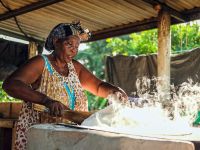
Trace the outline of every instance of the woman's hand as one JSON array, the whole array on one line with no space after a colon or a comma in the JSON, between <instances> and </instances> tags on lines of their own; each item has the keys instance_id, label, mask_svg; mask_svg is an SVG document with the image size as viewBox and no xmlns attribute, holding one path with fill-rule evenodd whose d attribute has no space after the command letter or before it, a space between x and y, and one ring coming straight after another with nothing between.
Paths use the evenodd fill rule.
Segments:
<instances>
[{"instance_id":1,"label":"woman's hand","mask_svg":"<svg viewBox=\"0 0 200 150\"><path fill-rule=\"evenodd\" d=\"M69 110L69 108L60 102L58 101L53 100L49 98L48 98L45 103L44 105L48 108L51 116L57 116L61 117L63 115L63 111L65 110Z\"/></svg>"},{"instance_id":2,"label":"woman's hand","mask_svg":"<svg viewBox=\"0 0 200 150\"><path fill-rule=\"evenodd\" d=\"M118 89L119 90L115 91L115 93L119 93L119 99L127 101L128 99L128 97L124 90L119 87L117 87Z\"/></svg>"},{"instance_id":3,"label":"woman's hand","mask_svg":"<svg viewBox=\"0 0 200 150\"><path fill-rule=\"evenodd\" d=\"M107 97L107 98L109 101L109 103L112 103L112 101L118 101L125 104L128 100L128 98L127 94L123 91L124 90L119 87L118 87L114 89L113 89Z\"/></svg>"}]
</instances>

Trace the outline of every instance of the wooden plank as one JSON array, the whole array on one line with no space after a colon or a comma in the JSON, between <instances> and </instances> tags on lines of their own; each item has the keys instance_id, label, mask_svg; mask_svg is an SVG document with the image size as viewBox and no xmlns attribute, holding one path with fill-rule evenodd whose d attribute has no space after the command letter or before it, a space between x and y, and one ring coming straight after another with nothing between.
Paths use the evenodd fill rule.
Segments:
<instances>
[{"instance_id":1,"label":"wooden plank","mask_svg":"<svg viewBox=\"0 0 200 150\"><path fill-rule=\"evenodd\" d=\"M19 115L20 109L21 111L22 103L20 102L1 102L0 105L0 112L1 116L0 118L4 120L5 122L7 118L11 119L17 119Z\"/></svg>"},{"instance_id":2,"label":"wooden plank","mask_svg":"<svg viewBox=\"0 0 200 150\"><path fill-rule=\"evenodd\" d=\"M0 118L9 118L11 113L10 106L11 104L8 102L3 103L5 102L1 102L0 105L0 114L1 114Z\"/></svg>"},{"instance_id":3,"label":"wooden plank","mask_svg":"<svg viewBox=\"0 0 200 150\"><path fill-rule=\"evenodd\" d=\"M14 126L14 122L15 124L16 119L0 119L0 128L13 128Z\"/></svg>"},{"instance_id":4,"label":"wooden plank","mask_svg":"<svg viewBox=\"0 0 200 150\"><path fill-rule=\"evenodd\" d=\"M19 117L19 114L22 107L22 102L15 102L17 103L12 103L11 117L11 118L16 119Z\"/></svg>"}]
</instances>

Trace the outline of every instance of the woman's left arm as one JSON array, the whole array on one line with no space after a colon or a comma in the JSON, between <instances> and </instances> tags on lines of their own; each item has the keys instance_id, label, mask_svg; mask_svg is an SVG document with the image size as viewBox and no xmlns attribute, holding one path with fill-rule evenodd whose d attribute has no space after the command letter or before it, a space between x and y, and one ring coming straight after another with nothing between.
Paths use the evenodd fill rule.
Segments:
<instances>
[{"instance_id":1,"label":"woman's left arm","mask_svg":"<svg viewBox=\"0 0 200 150\"><path fill-rule=\"evenodd\" d=\"M92 93L97 96L104 97L102 98L107 98L108 95L113 93L113 94L117 92L121 93L122 96L127 99L127 95L126 94L122 89L111 84L107 82L105 82L101 80L94 75L87 69L81 64L77 61L74 61L74 65L78 74L79 78L80 81L83 88L88 91Z\"/></svg>"}]
</instances>

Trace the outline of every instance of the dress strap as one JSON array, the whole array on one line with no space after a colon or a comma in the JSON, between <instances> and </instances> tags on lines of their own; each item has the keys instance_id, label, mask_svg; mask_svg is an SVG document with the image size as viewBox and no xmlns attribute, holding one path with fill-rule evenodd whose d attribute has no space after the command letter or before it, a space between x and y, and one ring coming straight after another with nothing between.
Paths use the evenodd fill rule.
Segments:
<instances>
[{"instance_id":1,"label":"dress strap","mask_svg":"<svg viewBox=\"0 0 200 150\"><path fill-rule=\"evenodd\" d=\"M66 91L67 91L69 100L70 108L72 110L76 109L75 108L75 104L76 100L75 93L73 88L69 88L71 87L69 86L68 85L65 81L63 84Z\"/></svg>"},{"instance_id":2,"label":"dress strap","mask_svg":"<svg viewBox=\"0 0 200 150\"><path fill-rule=\"evenodd\" d=\"M51 75L53 74L53 69L52 69L49 61L47 57L48 56L42 55L41 55L43 58L45 62L45 66L48 70Z\"/></svg>"}]
</instances>

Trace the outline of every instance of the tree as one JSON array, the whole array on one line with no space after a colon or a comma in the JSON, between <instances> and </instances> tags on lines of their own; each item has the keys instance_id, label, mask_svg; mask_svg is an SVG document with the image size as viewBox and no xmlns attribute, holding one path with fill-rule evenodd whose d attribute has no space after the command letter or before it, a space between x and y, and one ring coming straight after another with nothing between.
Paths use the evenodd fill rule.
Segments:
<instances>
[{"instance_id":1,"label":"tree","mask_svg":"<svg viewBox=\"0 0 200 150\"><path fill-rule=\"evenodd\" d=\"M199 47L200 47L200 26L197 21L195 22L191 22L184 24L173 25L171 28L172 32L171 37L172 35L172 52L174 53L178 53L192 49Z\"/></svg>"}]
</instances>

